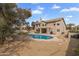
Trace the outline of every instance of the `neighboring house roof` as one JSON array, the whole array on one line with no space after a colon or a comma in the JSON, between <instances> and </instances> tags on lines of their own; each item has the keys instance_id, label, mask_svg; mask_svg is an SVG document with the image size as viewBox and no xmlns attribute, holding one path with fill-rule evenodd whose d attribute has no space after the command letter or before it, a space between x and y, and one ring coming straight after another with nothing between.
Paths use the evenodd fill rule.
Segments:
<instances>
[{"instance_id":1,"label":"neighboring house roof","mask_svg":"<svg viewBox=\"0 0 79 59\"><path fill-rule=\"evenodd\" d=\"M40 22L36 21L35 24L40 24Z\"/></svg>"}]
</instances>

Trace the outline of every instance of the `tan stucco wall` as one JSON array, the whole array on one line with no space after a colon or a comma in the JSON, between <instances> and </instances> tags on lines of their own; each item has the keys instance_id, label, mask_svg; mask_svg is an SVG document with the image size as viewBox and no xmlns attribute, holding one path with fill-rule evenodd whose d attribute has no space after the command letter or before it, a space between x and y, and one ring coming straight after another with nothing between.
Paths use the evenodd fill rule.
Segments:
<instances>
[{"instance_id":1,"label":"tan stucco wall","mask_svg":"<svg viewBox=\"0 0 79 59\"><path fill-rule=\"evenodd\" d=\"M63 32L65 33L66 32L66 28L64 23L62 19L61 21L60 21L53 23L49 23L47 24L47 28L51 28L54 34L59 35ZM57 32L57 30L58 29L61 31ZM59 25L56 24L59 23ZM54 26L54 24L55 24L55 25Z\"/></svg>"},{"instance_id":2,"label":"tan stucco wall","mask_svg":"<svg viewBox=\"0 0 79 59\"><path fill-rule=\"evenodd\" d=\"M46 28L47 30L47 34L50 34L51 31L53 31L53 34L58 35L63 35L61 34L62 32L67 33L66 26L63 20L60 20L60 21L48 23L42 22L40 22L40 26L39 27L35 26L35 30L39 28ZM46 26L42 26L42 24L46 24ZM58 29L61 31L57 32L57 30ZM56 24L59 23L59 25ZM54 24L55 24L55 25L54 26ZM40 33L41 33L41 32L40 31Z\"/></svg>"}]
</instances>

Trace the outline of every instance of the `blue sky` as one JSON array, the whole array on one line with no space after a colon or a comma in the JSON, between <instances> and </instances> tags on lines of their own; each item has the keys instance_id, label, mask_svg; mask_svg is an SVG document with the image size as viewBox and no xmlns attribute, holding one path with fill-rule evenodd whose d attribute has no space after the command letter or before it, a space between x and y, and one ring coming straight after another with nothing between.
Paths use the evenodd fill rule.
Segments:
<instances>
[{"instance_id":1,"label":"blue sky","mask_svg":"<svg viewBox=\"0 0 79 59\"><path fill-rule=\"evenodd\" d=\"M38 20L39 22L40 18L40 17L44 20L54 19L55 18L59 18L63 17L66 23L66 24L71 23L73 23L77 25L79 24L79 3L21 3L17 4L19 8L30 9L31 9L32 13L32 16L28 19L25 21L30 22L30 25L32 21L37 21Z\"/></svg>"}]
</instances>

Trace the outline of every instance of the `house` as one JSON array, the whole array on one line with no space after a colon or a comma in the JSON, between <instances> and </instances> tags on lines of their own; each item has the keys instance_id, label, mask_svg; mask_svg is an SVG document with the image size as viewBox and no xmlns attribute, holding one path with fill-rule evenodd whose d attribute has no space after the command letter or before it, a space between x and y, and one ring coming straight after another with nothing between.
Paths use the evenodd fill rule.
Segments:
<instances>
[{"instance_id":1,"label":"house","mask_svg":"<svg viewBox=\"0 0 79 59\"><path fill-rule=\"evenodd\" d=\"M17 31L14 32L18 33L22 32L25 33L29 31L27 30L28 24L16 22L16 24L13 24L13 28Z\"/></svg>"},{"instance_id":2,"label":"house","mask_svg":"<svg viewBox=\"0 0 79 59\"><path fill-rule=\"evenodd\" d=\"M78 34L79 30L79 25L71 24L72 23L66 25L68 31L71 32L75 32L73 33L77 32Z\"/></svg>"},{"instance_id":3,"label":"house","mask_svg":"<svg viewBox=\"0 0 79 59\"><path fill-rule=\"evenodd\" d=\"M41 19L42 20L34 22L34 29L36 33L43 33L50 34L59 35L67 33L66 26L64 19L65 18L55 18L57 19L53 19L47 20L45 21Z\"/></svg>"}]
</instances>

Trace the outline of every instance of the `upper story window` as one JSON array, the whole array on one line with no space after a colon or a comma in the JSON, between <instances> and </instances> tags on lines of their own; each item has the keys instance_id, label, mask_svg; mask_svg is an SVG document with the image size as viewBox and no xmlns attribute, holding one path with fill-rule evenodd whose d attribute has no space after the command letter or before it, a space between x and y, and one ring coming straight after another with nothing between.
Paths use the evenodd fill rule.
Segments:
<instances>
[{"instance_id":1,"label":"upper story window","mask_svg":"<svg viewBox=\"0 0 79 59\"><path fill-rule=\"evenodd\" d=\"M36 27L38 26L37 24Z\"/></svg>"},{"instance_id":2,"label":"upper story window","mask_svg":"<svg viewBox=\"0 0 79 59\"><path fill-rule=\"evenodd\" d=\"M37 23L36 27L40 26L38 25Z\"/></svg>"},{"instance_id":3,"label":"upper story window","mask_svg":"<svg viewBox=\"0 0 79 59\"><path fill-rule=\"evenodd\" d=\"M57 25L60 25L58 22Z\"/></svg>"},{"instance_id":4,"label":"upper story window","mask_svg":"<svg viewBox=\"0 0 79 59\"><path fill-rule=\"evenodd\" d=\"M41 25L44 26L44 24Z\"/></svg>"},{"instance_id":5,"label":"upper story window","mask_svg":"<svg viewBox=\"0 0 79 59\"><path fill-rule=\"evenodd\" d=\"M45 22L43 25L42 23L42 26L46 26Z\"/></svg>"},{"instance_id":6,"label":"upper story window","mask_svg":"<svg viewBox=\"0 0 79 59\"><path fill-rule=\"evenodd\" d=\"M41 24L37 25L40 26L40 25Z\"/></svg>"},{"instance_id":7,"label":"upper story window","mask_svg":"<svg viewBox=\"0 0 79 59\"><path fill-rule=\"evenodd\" d=\"M54 25L55 27L55 24Z\"/></svg>"},{"instance_id":8,"label":"upper story window","mask_svg":"<svg viewBox=\"0 0 79 59\"><path fill-rule=\"evenodd\" d=\"M22 30L25 30L27 28L23 27Z\"/></svg>"},{"instance_id":9,"label":"upper story window","mask_svg":"<svg viewBox=\"0 0 79 59\"><path fill-rule=\"evenodd\" d=\"M46 24L45 25L46 27Z\"/></svg>"}]
</instances>

